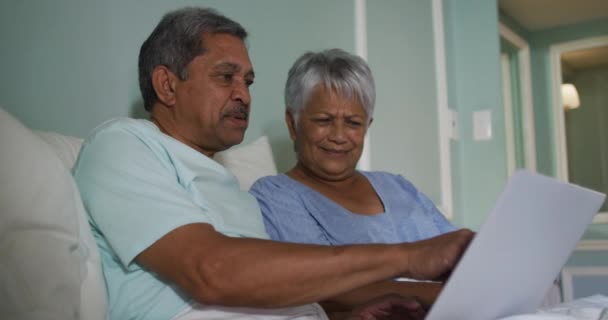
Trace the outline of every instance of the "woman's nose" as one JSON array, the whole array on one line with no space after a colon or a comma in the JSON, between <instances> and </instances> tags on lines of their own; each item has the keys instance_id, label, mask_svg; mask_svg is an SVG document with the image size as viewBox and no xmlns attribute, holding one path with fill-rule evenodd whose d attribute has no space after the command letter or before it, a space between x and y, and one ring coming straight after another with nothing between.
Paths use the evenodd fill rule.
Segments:
<instances>
[{"instance_id":1,"label":"woman's nose","mask_svg":"<svg viewBox=\"0 0 608 320\"><path fill-rule=\"evenodd\" d=\"M341 143L346 141L345 125L339 121L335 121L331 126L330 134L329 135L329 139L337 143Z\"/></svg>"}]
</instances>

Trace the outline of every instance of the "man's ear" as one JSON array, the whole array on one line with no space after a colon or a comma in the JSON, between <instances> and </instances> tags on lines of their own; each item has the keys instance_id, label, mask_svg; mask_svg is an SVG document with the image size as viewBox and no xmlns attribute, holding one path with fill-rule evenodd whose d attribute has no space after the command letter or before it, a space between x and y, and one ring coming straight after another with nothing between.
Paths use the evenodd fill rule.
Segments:
<instances>
[{"instance_id":1,"label":"man's ear","mask_svg":"<svg viewBox=\"0 0 608 320\"><path fill-rule=\"evenodd\" d=\"M373 120L373 116L369 121L368 126L367 124L368 130L370 126L371 128L371 125L374 119Z\"/></svg>"},{"instance_id":2,"label":"man's ear","mask_svg":"<svg viewBox=\"0 0 608 320\"><path fill-rule=\"evenodd\" d=\"M178 79L176 75L170 70L165 66L161 65L157 65L154 69L152 73L152 84L159 101L163 104L167 106L173 106L176 101L175 89Z\"/></svg>"},{"instance_id":3,"label":"man's ear","mask_svg":"<svg viewBox=\"0 0 608 320\"><path fill-rule=\"evenodd\" d=\"M287 125L291 139L295 141L296 137L296 132L295 128L296 128L295 120L291 112L287 111L285 113L285 121Z\"/></svg>"}]
</instances>

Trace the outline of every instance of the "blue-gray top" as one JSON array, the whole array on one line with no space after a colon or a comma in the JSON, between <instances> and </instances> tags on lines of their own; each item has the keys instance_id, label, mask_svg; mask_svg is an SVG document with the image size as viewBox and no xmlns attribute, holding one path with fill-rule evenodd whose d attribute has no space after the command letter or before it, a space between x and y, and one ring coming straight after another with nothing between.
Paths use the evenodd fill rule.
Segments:
<instances>
[{"instance_id":1,"label":"blue-gray top","mask_svg":"<svg viewBox=\"0 0 608 320\"><path fill-rule=\"evenodd\" d=\"M337 245L361 243L387 243L410 242L429 238L455 229L437 209L429 198L416 189L414 185L401 176L384 172L361 172L368 179L384 206L385 212L374 215L364 215L351 212L322 194L284 174L261 178L252 187L250 191L257 199L260 205L266 229L272 239L281 241L330 245Z\"/></svg>"}]
</instances>

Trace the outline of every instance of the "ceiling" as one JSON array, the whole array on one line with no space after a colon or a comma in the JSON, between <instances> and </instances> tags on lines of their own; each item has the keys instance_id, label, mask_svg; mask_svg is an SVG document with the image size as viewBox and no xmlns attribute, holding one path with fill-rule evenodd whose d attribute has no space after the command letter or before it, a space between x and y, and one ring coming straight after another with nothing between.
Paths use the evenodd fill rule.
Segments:
<instances>
[{"instance_id":1,"label":"ceiling","mask_svg":"<svg viewBox=\"0 0 608 320\"><path fill-rule=\"evenodd\" d=\"M501 10L530 32L562 26L574 24L600 19L608 18L608 0L499 0L498 3ZM593 68L599 66L608 66L608 47L598 47L598 48L578 50L562 54L562 61L564 68L572 72Z\"/></svg>"},{"instance_id":2,"label":"ceiling","mask_svg":"<svg viewBox=\"0 0 608 320\"><path fill-rule=\"evenodd\" d=\"M534 31L565 25L574 24L582 22L605 18L608 18L608 0L499 0L499 7L502 11L515 20L527 30Z\"/></svg>"},{"instance_id":3,"label":"ceiling","mask_svg":"<svg viewBox=\"0 0 608 320\"><path fill-rule=\"evenodd\" d=\"M572 71L577 71L589 69L602 66L608 66L608 46L604 46L602 47L592 48L566 52L561 55L562 64Z\"/></svg>"}]
</instances>

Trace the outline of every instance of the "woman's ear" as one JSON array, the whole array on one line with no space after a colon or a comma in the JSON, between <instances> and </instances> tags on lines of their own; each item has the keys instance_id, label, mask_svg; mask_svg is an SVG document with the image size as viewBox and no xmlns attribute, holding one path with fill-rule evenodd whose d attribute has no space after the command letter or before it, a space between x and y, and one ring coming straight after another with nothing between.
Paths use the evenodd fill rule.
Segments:
<instances>
[{"instance_id":1,"label":"woman's ear","mask_svg":"<svg viewBox=\"0 0 608 320\"><path fill-rule=\"evenodd\" d=\"M175 88L178 80L177 76L170 70L165 66L161 65L157 65L152 72L152 84L159 101L164 105L169 106L173 106L176 102Z\"/></svg>"},{"instance_id":2,"label":"woman's ear","mask_svg":"<svg viewBox=\"0 0 608 320\"><path fill-rule=\"evenodd\" d=\"M295 141L296 137L296 125L294 116L288 111L286 111L285 114L285 121L287 125L291 139Z\"/></svg>"}]
</instances>

